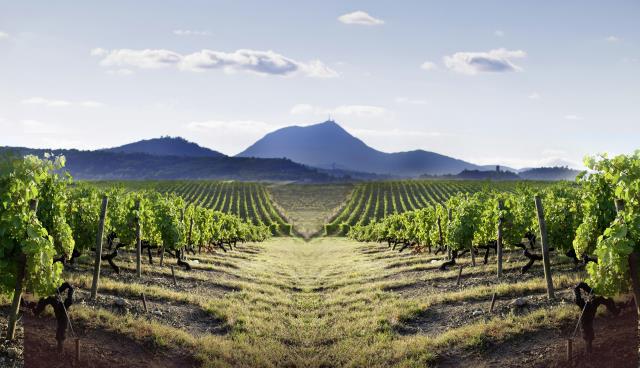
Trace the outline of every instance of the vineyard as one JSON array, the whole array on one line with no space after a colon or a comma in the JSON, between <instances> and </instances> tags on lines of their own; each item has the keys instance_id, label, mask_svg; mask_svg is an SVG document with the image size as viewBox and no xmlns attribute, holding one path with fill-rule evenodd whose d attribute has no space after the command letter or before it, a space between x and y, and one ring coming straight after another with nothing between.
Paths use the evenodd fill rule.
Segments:
<instances>
[{"instance_id":1,"label":"vineyard","mask_svg":"<svg viewBox=\"0 0 640 368\"><path fill-rule=\"evenodd\" d=\"M344 204L341 210L325 227L325 235L346 235L351 227L355 225L366 225L381 219L391 214L396 214L444 203L448 198L457 193L474 193L480 191L489 184L484 182L476 181L409 180L402 181L392 181L365 183L357 186L348 200ZM494 189L502 191L513 191L518 184L513 182L493 182L489 185ZM533 183L534 186L544 185L541 183Z\"/></svg>"},{"instance_id":2,"label":"vineyard","mask_svg":"<svg viewBox=\"0 0 640 368\"><path fill-rule=\"evenodd\" d=\"M192 203L202 207L238 216L245 221L249 221L256 225L268 225L274 235L291 235L291 226L276 208L268 192L263 184L228 181L128 181L126 182L97 182L98 187L109 187L121 185L130 190L139 190L152 189L162 193L174 193L180 196L188 203Z\"/></svg>"},{"instance_id":3,"label":"vineyard","mask_svg":"<svg viewBox=\"0 0 640 368\"><path fill-rule=\"evenodd\" d=\"M64 157L16 157L3 159L0 169L0 332L9 342L0 344L0 363L13 367L22 358L26 367L61 368L71 365L93 367L276 367L404 367L449 366L563 367L637 366L638 274L640 151L636 155L592 158L586 162L592 171L573 182L544 183L413 180L322 185L202 181L77 182L61 173Z\"/></svg>"}]
</instances>

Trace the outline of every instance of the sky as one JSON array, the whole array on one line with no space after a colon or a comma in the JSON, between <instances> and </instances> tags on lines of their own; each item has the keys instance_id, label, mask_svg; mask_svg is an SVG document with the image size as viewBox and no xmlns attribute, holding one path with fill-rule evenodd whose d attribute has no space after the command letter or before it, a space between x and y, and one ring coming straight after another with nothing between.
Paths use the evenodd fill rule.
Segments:
<instances>
[{"instance_id":1,"label":"sky","mask_svg":"<svg viewBox=\"0 0 640 368\"><path fill-rule=\"evenodd\" d=\"M331 118L372 147L387 152L425 149L480 164L500 164L516 168L560 164L580 167L584 155L628 153L640 147L640 3L636 1L378 1L374 0L272 1L12 1L0 0L0 145L51 148L98 149L166 135L180 136L230 156L239 153L266 133L287 125L311 125Z\"/></svg>"}]
</instances>

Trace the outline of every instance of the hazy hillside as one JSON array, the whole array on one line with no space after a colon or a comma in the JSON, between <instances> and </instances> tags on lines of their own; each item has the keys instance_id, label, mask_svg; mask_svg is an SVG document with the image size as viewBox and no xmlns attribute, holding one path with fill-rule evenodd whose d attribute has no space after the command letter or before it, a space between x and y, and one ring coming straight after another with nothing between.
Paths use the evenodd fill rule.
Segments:
<instances>
[{"instance_id":1,"label":"hazy hillside","mask_svg":"<svg viewBox=\"0 0 640 368\"><path fill-rule=\"evenodd\" d=\"M283 128L270 133L239 154L238 157L258 157L267 158L286 157L303 164L327 169L332 168L353 171L403 176L418 176L426 173L431 175L446 174L454 174L466 169L480 169L481 167L477 165L435 153L421 150L393 153L387 153L376 150L368 146L359 139L353 136L333 121L328 121L323 123L304 127L294 126Z\"/></svg>"},{"instance_id":2,"label":"hazy hillside","mask_svg":"<svg viewBox=\"0 0 640 368\"><path fill-rule=\"evenodd\" d=\"M143 140L117 147L104 149L103 151L126 153L144 153L152 155L169 156L202 157L225 157L225 155L219 152L206 148L202 147L196 143L190 142L180 137L162 137L153 139Z\"/></svg>"},{"instance_id":3,"label":"hazy hillside","mask_svg":"<svg viewBox=\"0 0 640 368\"><path fill-rule=\"evenodd\" d=\"M525 169L517 174L523 179L530 180L575 180L576 176L581 172L579 170L571 169L567 167L543 167L539 168Z\"/></svg>"},{"instance_id":4,"label":"hazy hillside","mask_svg":"<svg viewBox=\"0 0 640 368\"><path fill-rule=\"evenodd\" d=\"M126 180L139 179L215 179L289 181L306 181L323 182L332 180L331 176L285 159L263 159L223 157L192 157L162 156L137 153L124 153L101 151L55 150L32 149L19 147L1 147L0 153L13 152L17 154L33 154L41 156L46 152L51 152L57 155L63 154L67 159L66 169L75 179L102 180L122 179Z\"/></svg>"}]
</instances>

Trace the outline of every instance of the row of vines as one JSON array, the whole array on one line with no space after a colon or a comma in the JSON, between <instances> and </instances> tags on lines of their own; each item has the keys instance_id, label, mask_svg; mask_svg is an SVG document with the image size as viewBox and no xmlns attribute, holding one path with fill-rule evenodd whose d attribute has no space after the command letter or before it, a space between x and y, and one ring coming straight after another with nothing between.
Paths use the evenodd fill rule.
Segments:
<instances>
[{"instance_id":1,"label":"row of vines","mask_svg":"<svg viewBox=\"0 0 640 368\"><path fill-rule=\"evenodd\" d=\"M446 202L450 197L458 193L474 193L481 190L489 184L479 181L455 181L433 180L404 180L363 183L357 186L348 200L340 211L325 228L325 235L346 235L352 226L361 226L378 221L392 214L397 214L412 211ZM490 185L501 191L513 191L516 187L515 182L495 182ZM535 182L535 186L541 185Z\"/></svg>"},{"instance_id":2,"label":"row of vines","mask_svg":"<svg viewBox=\"0 0 640 368\"><path fill-rule=\"evenodd\" d=\"M291 225L287 223L284 217L276 208L264 184L247 182L190 180L191 181L155 181L125 182L119 183L126 188L135 190L146 189L152 189L162 193L173 193L179 195L188 203L221 212L235 215L247 222L251 222L255 225L265 225L269 227L273 235L287 236L291 234ZM104 186L113 186L112 181Z\"/></svg>"},{"instance_id":3,"label":"row of vines","mask_svg":"<svg viewBox=\"0 0 640 368\"><path fill-rule=\"evenodd\" d=\"M387 242L388 246L402 250L410 248L417 252L434 250L448 255L440 266L443 270L456 263L456 258L469 253L475 266L475 258L481 249L485 251L484 260L486 264L490 250L496 251L498 276L501 275L502 249L521 249L529 261L521 270L525 273L535 261L548 261L548 252L555 251L573 259L577 266L585 267L589 278L575 287L576 303L583 311L582 325L589 349L593 338L592 320L598 305L603 304L616 313L616 306L609 297L633 292L638 307L640 288L638 266L640 247L640 150L633 154L609 158L605 155L586 159L585 164L591 170L578 176L576 183L563 182L547 186L518 185L513 191L500 191L486 188L475 193L463 192L452 195L445 201L417 210L391 214L383 218L371 220L368 224L356 223L349 229L348 236L359 241ZM544 266L550 296L554 296L548 264ZM542 255L536 253L533 247L538 236L542 243ZM581 294L582 290L589 294L585 302Z\"/></svg>"},{"instance_id":4,"label":"row of vines","mask_svg":"<svg viewBox=\"0 0 640 368\"><path fill-rule=\"evenodd\" d=\"M102 190L88 184L74 183L69 175L60 173L65 163L64 157L8 156L0 159L0 295L12 298L7 335L13 340L19 307L29 307L37 314L47 305L53 306L58 322L57 338L60 346L65 337L68 320L66 311L73 301L73 287L62 280L64 264L72 263L83 254L96 254L92 294L95 299L99 278L101 261L107 261L116 272L120 271L114 260L122 250L135 251L137 256L137 275L141 276L141 257L145 249L152 264L152 248L160 257L160 265L164 262L165 252L177 258L177 265L190 269L185 253L219 248L225 251L244 241L264 241L272 235L268 225L244 221L237 216L186 202L182 197L172 193L163 193L153 190L131 191L118 186ZM40 299L31 305L21 299L25 290ZM61 297L67 291L67 299Z\"/></svg>"}]
</instances>

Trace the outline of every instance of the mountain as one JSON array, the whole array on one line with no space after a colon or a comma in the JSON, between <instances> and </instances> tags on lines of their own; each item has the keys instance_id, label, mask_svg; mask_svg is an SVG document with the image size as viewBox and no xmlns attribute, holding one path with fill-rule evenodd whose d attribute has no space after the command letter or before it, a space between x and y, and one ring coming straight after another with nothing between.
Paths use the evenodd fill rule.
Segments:
<instances>
[{"instance_id":1,"label":"mountain","mask_svg":"<svg viewBox=\"0 0 640 368\"><path fill-rule=\"evenodd\" d=\"M193 157L225 157L225 155L219 152L206 148L202 147L195 143L186 140L180 137L160 137L136 142L117 147L104 149L101 151L124 153L141 153L158 156L170 156Z\"/></svg>"},{"instance_id":2,"label":"mountain","mask_svg":"<svg viewBox=\"0 0 640 368\"><path fill-rule=\"evenodd\" d=\"M0 147L0 155L10 153L21 155L32 154L41 157L46 153L52 153L56 155L64 155L66 159L66 166L64 170L69 172L75 179L84 180L131 180L154 179L222 179L226 180L265 181L325 182L335 180L333 177L287 159L267 159L223 157L201 157L167 156L154 155L143 153L125 153L100 150L95 151L35 149L19 147Z\"/></svg>"},{"instance_id":3,"label":"mountain","mask_svg":"<svg viewBox=\"0 0 640 368\"><path fill-rule=\"evenodd\" d=\"M376 150L368 146L361 140L353 136L333 121L327 121L322 123L305 127L293 126L280 129L266 135L236 157L280 158L285 157L302 164L325 169L337 168L342 170L411 177L425 174L430 175L456 174L464 170L481 170L481 166L432 152L420 150L392 153L387 153Z\"/></svg>"}]
</instances>

